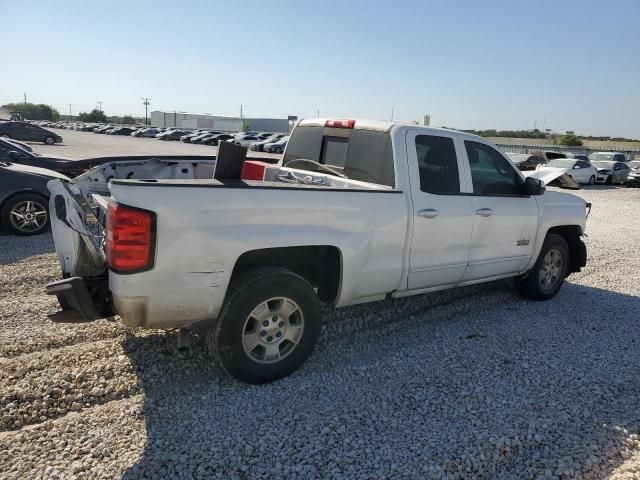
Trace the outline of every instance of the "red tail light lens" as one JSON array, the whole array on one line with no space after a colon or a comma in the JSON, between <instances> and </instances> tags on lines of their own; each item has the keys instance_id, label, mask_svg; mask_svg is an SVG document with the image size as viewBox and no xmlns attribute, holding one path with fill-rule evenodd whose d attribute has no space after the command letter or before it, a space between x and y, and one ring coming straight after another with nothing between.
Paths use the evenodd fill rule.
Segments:
<instances>
[{"instance_id":1,"label":"red tail light lens","mask_svg":"<svg viewBox=\"0 0 640 480\"><path fill-rule=\"evenodd\" d=\"M344 119L340 120L327 120L325 123L325 127L338 128L342 128L353 129L355 125L355 120L349 120Z\"/></svg>"},{"instance_id":2,"label":"red tail light lens","mask_svg":"<svg viewBox=\"0 0 640 480\"><path fill-rule=\"evenodd\" d=\"M107 211L106 233L107 237L106 246L107 261L110 269L117 273L134 273L151 269L153 267L155 254L156 218L155 212L110 202Z\"/></svg>"}]
</instances>

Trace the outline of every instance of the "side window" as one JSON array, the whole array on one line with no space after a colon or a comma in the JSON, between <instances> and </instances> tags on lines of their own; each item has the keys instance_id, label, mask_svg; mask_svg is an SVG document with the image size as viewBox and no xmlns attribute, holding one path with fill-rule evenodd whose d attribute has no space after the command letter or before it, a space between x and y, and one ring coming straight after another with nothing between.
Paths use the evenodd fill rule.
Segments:
<instances>
[{"instance_id":1,"label":"side window","mask_svg":"<svg viewBox=\"0 0 640 480\"><path fill-rule=\"evenodd\" d=\"M470 165L472 178L474 195L520 195L522 180L518 173L500 153L491 147L481 143L470 141L465 141L465 146Z\"/></svg>"},{"instance_id":2,"label":"side window","mask_svg":"<svg viewBox=\"0 0 640 480\"><path fill-rule=\"evenodd\" d=\"M415 140L420 180L420 190L424 192L438 194L455 194L460 193L460 183L456 153L452 138L427 135L418 135Z\"/></svg>"},{"instance_id":3,"label":"side window","mask_svg":"<svg viewBox=\"0 0 640 480\"><path fill-rule=\"evenodd\" d=\"M591 165L587 162L583 161L579 161L578 164L580 168L589 168L590 166Z\"/></svg>"}]
</instances>

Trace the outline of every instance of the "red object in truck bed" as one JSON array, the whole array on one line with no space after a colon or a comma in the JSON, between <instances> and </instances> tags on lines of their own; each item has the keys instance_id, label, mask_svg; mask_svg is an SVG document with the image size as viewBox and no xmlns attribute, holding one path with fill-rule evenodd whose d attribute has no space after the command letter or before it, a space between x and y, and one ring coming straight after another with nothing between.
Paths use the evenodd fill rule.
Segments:
<instances>
[{"instance_id":1,"label":"red object in truck bed","mask_svg":"<svg viewBox=\"0 0 640 480\"><path fill-rule=\"evenodd\" d=\"M274 167L274 165L269 163L253 160L245 160L241 176L241 179L246 180L255 180L264 181L266 176L267 170Z\"/></svg>"}]
</instances>

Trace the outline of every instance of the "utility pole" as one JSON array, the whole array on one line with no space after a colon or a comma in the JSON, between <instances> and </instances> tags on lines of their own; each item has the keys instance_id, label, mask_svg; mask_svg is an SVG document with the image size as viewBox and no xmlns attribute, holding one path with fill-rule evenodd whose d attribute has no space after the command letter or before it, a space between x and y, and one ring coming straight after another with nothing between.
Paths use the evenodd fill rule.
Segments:
<instances>
[{"instance_id":1,"label":"utility pole","mask_svg":"<svg viewBox=\"0 0 640 480\"><path fill-rule=\"evenodd\" d=\"M68 104L69 108L69 123L71 122L72 112L72 104Z\"/></svg>"},{"instance_id":2,"label":"utility pole","mask_svg":"<svg viewBox=\"0 0 640 480\"><path fill-rule=\"evenodd\" d=\"M394 115L394 109L392 106L391 113L390 121L393 121Z\"/></svg>"},{"instance_id":3,"label":"utility pole","mask_svg":"<svg viewBox=\"0 0 640 480\"><path fill-rule=\"evenodd\" d=\"M97 103L99 107L99 111L102 112L103 110L102 111L102 106L103 102L101 101L97 101Z\"/></svg>"},{"instance_id":4,"label":"utility pole","mask_svg":"<svg viewBox=\"0 0 640 480\"><path fill-rule=\"evenodd\" d=\"M321 117L320 116L320 112L318 108L317 110L317 118Z\"/></svg>"},{"instance_id":5,"label":"utility pole","mask_svg":"<svg viewBox=\"0 0 640 480\"><path fill-rule=\"evenodd\" d=\"M240 108L240 113L241 125L241 129L244 130L244 125L245 125L243 113L243 106L241 103Z\"/></svg>"},{"instance_id":6,"label":"utility pole","mask_svg":"<svg viewBox=\"0 0 640 480\"><path fill-rule=\"evenodd\" d=\"M24 104L26 107L27 103L27 100L26 93L22 94L24 95Z\"/></svg>"},{"instance_id":7,"label":"utility pole","mask_svg":"<svg viewBox=\"0 0 640 480\"><path fill-rule=\"evenodd\" d=\"M143 100L143 104L145 107L145 125L148 125L148 107L150 103L150 98L144 97L141 99Z\"/></svg>"}]
</instances>

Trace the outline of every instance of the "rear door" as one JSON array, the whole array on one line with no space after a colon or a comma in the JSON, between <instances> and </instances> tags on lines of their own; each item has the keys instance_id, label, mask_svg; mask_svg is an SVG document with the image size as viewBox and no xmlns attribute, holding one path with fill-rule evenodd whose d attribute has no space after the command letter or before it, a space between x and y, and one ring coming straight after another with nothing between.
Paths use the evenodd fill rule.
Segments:
<instances>
[{"instance_id":1,"label":"rear door","mask_svg":"<svg viewBox=\"0 0 640 480\"><path fill-rule=\"evenodd\" d=\"M462 279L464 282L510 274L522 271L528 263L533 252L533 246L538 226L538 207L535 197L521 194L524 181L521 175L501 153L488 144L464 139L463 144L468 163L468 181L472 186L472 200L474 215L472 236L469 255L469 265Z\"/></svg>"},{"instance_id":2,"label":"rear door","mask_svg":"<svg viewBox=\"0 0 640 480\"><path fill-rule=\"evenodd\" d=\"M410 129L406 135L406 143L413 214L413 228L410 247L408 289L417 289L457 284L467 268L474 216L471 196L465 193L466 188L464 171L461 154L455 133L437 132L432 133L423 129Z\"/></svg>"}]
</instances>

